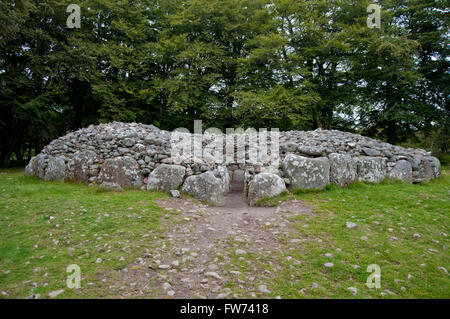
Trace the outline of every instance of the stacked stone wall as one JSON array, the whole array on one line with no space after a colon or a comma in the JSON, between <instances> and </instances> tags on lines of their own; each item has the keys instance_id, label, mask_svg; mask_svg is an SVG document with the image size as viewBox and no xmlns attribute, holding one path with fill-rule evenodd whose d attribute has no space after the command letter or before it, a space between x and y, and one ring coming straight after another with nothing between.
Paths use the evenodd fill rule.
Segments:
<instances>
[{"instance_id":1,"label":"stacked stone wall","mask_svg":"<svg viewBox=\"0 0 450 319\"><path fill-rule=\"evenodd\" d=\"M239 141L244 141L241 135L204 134L199 137L185 132L184 147L193 147L194 151L180 156L174 153L174 145L180 146L179 136L150 125L114 122L85 128L70 133L53 141L43 149L41 153L31 159L24 173L49 181L72 181L117 190L124 188L171 191L177 189L210 203L218 205L224 205L224 197L230 190L231 181L245 183L250 204L254 206L260 198L276 196L287 189L292 190L298 188L321 189L330 183L344 186L357 181L377 183L386 178L397 179L410 183L418 183L439 177L441 170L439 160L425 150L400 147L359 135L333 130L298 131L280 132L275 135L267 134L269 146L262 147L258 142L258 135L250 134L242 146ZM216 150L224 156L218 161L211 150L217 141L224 141ZM239 158L233 154L232 159L224 154L231 149L237 153L240 148L245 154ZM199 141L200 151L195 151L195 137ZM257 156L252 156L256 146Z\"/></svg>"}]
</instances>

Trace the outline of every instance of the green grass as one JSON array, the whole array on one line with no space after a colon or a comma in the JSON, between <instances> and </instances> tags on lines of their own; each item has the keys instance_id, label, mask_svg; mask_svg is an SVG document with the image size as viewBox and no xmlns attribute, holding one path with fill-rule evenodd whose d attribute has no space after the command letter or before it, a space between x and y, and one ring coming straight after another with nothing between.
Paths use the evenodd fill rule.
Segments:
<instances>
[{"instance_id":1,"label":"green grass","mask_svg":"<svg viewBox=\"0 0 450 319\"><path fill-rule=\"evenodd\" d=\"M268 254L263 251L250 251L243 261L234 256L229 265L229 270L238 270L242 273L226 282L224 286L239 294L242 280L248 285L266 284L271 292L268 297L302 298L450 298L450 278L439 266L450 270L449 240L450 188L450 171L446 169L440 179L418 185L384 182L378 185L359 183L345 188L329 187L325 191L288 194L260 203L274 205L280 201L293 198L303 200L314 207L314 213L297 215L289 220L291 228L288 238L279 238L283 248ZM162 237L164 233L164 218L171 220L172 215L155 204L155 199L167 196L163 194L128 190L122 193L108 192L82 185L51 183L23 177L23 170L4 171L0 172L0 294L1 298L22 298L35 294L46 297L49 292L60 289L65 291L57 298L72 298L115 297L108 288L111 283L102 282L102 274L110 274L128 265L154 248L154 236ZM80 265L82 275L81 289L71 290L66 287L66 267L72 264ZM368 289L365 284L368 276L367 268L371 263L381 266L381 289ZM221 252L231 255L239 243L229 238L229 252ZM359 291L354 297L347 287L356 287ZM355 222L357 226L351 229L346 228L346 222ZM325 262L334 262L334 268L324 268ZM319 284L319 288L311 289L313 283ZM249 276L255 276L253 283L248 281ZM261 294L255 289L257 297L266 297ZM421 238L414 238L413 234L420 234ZM332 253L333 257L326 257L325 253ZM96 263L97 258L102 258L102 263ZM144 297L152 298L151 291ZM292 244L291 239L301 240ZM391 295L386 290L396 293Z\"/></svg>"},{"instance_id":2,"label":"green grass","mask_svg":"<svg viewBox=\"0 0 450 319\"><path fill-rule=\"evenodd\" d=\"M440 178L427 183L416 185L385 181L379 185L358 183L345 188L329 187L324 191L310 192L297 191L294 195L286 195L266 201L270 204L293 198L302 200L314 206L314 216L300 215L290 220L295 230L291 232L291 238L307 239L293 246L286 244L282 252L270 259L271 263L278 266L269 288L272 292L270 296L281 296L285 298L450 298L450 276L438 267L444 267L450 271L449 237L450 217L450 170L445 170ZM367 267L372 264L381 266L381 289L369 289L365 284L368 276ZM355 287L359 290L356 297L346 288ZM358 226L350 229L346 227L346 222L354 222ZM326 262L335 263L333 268L323 267ZM260 264L261 269L268 266L268 259ZM319 289L311 289L312 283L319 284ZM301 265L294 265L293 260L301 261ZM332 258L326 257L326 253L334 254ZM421 238L414 238L414 234L420 234ZM358 265L357 270L351 265Z\"/></svg>"},{"instance_id":3,"label":"green grass","mask_svg":"<svg viewBox=\"0 0 450 319\"><path fill-rule=\"evenodd\" d=\"M101 281L99 275L123 268L152 248L152 238L161 234L160 218L167 213L153 202L165 194L134 191L119 193L108 192L82 185L51 183L23 177L23 170L0 171L0 292L5 292L9 295L0 294L1 298L23 298L35 294L47 297L48 292L64 288L64 293L57 297L66 298L115 297L109 295L107 284ZM66 289L66 268L71 264L80 265L82 278L81 289ZM97 258L102 258L102 263L96 263Z\"/></svg>"}]
</instances>

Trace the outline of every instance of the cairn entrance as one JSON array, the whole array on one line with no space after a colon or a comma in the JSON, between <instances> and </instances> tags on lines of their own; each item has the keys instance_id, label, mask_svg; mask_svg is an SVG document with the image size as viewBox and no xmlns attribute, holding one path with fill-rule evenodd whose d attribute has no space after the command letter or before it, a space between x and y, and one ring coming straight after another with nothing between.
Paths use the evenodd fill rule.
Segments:
<instances>
[{"instance_id":1,"label":"cairn entrance","mask_svg":"<svg viewBox=\"0 0 450 319\"><path fill-rule=\"evenodd\" d=\"M249 206L247 200L246 187L245 176L249 174L249 170L244 167L244 165L232 164L227 167L230 177L231 182L230 183L230 193L226 195L225 200L225 207L243 208Z\"/></svg>"}]
</instances>

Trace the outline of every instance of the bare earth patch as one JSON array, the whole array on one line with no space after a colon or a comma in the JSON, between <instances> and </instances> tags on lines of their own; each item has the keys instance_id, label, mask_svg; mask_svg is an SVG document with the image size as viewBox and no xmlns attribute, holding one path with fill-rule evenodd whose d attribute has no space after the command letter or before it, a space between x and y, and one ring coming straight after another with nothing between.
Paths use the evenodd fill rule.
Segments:
<instances>
[{"instance_id":1,"label":"bare earth patch","mask_svg":"<svg viewBox=\"0 0 450 319\"><path fill-rule=\"evenodd\" d=\"M277 207L249 207L242 192L235 191L227 195L225 207L210 207L190 198L167 198L158 200L156 204L178 213L175 218L168 219L164 236L155 240L153 251L138 259L132 264L113 275L115 284L111 289L118 288L117 295L127 298L140 296L160 298L224 298L228 297L243 298L255 297L255 278L259 276L257 272L249 278L239 279L241 294L231 293L230 289L224 286L230 280L241 275L239 271L228 271L230 261L236 258L242 261L250 254L270 254L282 251L282 246L289 242L290 234L293 230L287 218L302 214L313 215L311 207L298 200L283 202Z\"/></svg>"}]
</instances>

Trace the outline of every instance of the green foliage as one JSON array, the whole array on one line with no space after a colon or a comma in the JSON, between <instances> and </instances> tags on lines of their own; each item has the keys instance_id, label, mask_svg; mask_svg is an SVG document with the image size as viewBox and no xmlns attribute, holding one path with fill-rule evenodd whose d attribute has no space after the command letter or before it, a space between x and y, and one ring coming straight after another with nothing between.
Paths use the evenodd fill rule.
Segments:
<instances>
[{"instance_id":1,"label":"green foliage","mask_svg":"<svg viewBox=\"0 0 450 319\"><path fill-rule=\"evenodd\" d=\"M19 0L0 2L0 164L7 164L12 155L16 158L38 151L53 138L87 125L115 120L152 123L164 129L180 127L192 128L194 119L203 119L206 125L224 129L228 127L277 127L283 130L298 129L333 128L356 131L392 142L401 142L416 134L435 135L442 153L448 152L449 120L449 59L447 7L445 1L419 0L407 1L382 0L382 29L369 29L366 24L368 0L312 1L277 0L126 0L122 1L104 0L81 1L81 29L68 29L66 25L68 0Z\"/></svg>"},{"instance_id":2,"label":"green foliage","mask_svg":"<svg viewBox=\"0 0 450 319\"><path fill-rule=\"evenodd\" d=\"M318 98L314 91L310 94L303 94L301 89L293 90L280 85L268 90L244 91L236 93L238 107L235 112L235 117L240 119L239 124L245 127L262 127L271 128L275 127L281 130L288 130L294 128L300 130L306 130L311 128L311 111Z\"/></svg>"}]
</instances>

